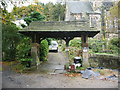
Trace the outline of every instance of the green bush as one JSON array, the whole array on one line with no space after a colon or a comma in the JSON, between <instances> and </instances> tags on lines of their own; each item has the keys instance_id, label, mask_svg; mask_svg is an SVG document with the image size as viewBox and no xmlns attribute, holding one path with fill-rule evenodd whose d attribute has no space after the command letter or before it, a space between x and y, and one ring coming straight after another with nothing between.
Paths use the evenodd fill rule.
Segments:
<instances>
[{"instance_id":1,"label":"green bush","mask_svg":"<svg viewBox=\"0 0 120 90\"><path fill-rule=\"evenodd\" d=\"M111 44L119 48L120 48L120 38L114 38L110 41L111 43Z\"/></svg>"},{"instance_id":2,"label":"green bush","mask_svg":"<svg viewBox=\"0 0 120 90\"><path fill-rule=\"evenodd\" d=\"M20 40L20 34L18 33L18 29L15 24L2 24L2 51L3 55L2 59L5 60L15 60L16 56L16 50L17 52L16 47L17 46Z\"/></svg>"},{"instance_id":3,"label":"green bush","mask_svg":"<svg viewBox=\"0 0 120 90\"><path fill-rule=\"evenodd\" d=\"M48 49L49 45L48 47L48 41L46 40L42 40L40 44L40 60L42 61L46 61L47 59L49 48Z\"/></svg>"},{"instance_id":4,"label":"green bush","mask_svg":"<svg viewBox=\"0 0 120 90\"><path fill-rule=\"evenodd\" d=\"M21 59L20 60L22 65L26 66L27 67L31 67L31 61L34 59L30 58L23 58Z\"/></svg>"},{"instance_id":5,"label":"green bush","mask_svg":"<svg viewBox=\"0 0 120 90\"><path fill-rule=\"evenodd\" d=\"M102 47L105 41L97 40L95 39L91 39L93 40L89 40L89 49L90 49L94 52L96 53L101 52L102 52L103 48Z\"/></svg>"},{"instance_id":6,"label":"green bush","mask_svg":"<svg viewBox=\"0 0 120 90\"><path fill-rule=\"evenodd\" d=\"M18 44L16 48L17 50L17 59L19 59L30 58L30 54L31 46L31 39L29 37L26 37L22 38L22 39L19 44Z\"/></svg>"},{"instance_id":7,"label":"green bush","mask_svg":"<svg viewBox=\"0 0 120 90\"><path fill-rule=\"evenodd\" d=\"M22 64L27 67L30 67L32 59L30 54L31 46L31 39L28 37L22 36L20 43L18 44L16 48L17 49L17 53L16 57L17 55L17 61L18 59L21 63Z\"/></svg>"},{"instance_id":8,"label":"green bush","mask_svg":"<svg viewBox=\"0 0 120 90\"><path fill-rule=\"evenodd\" d=\"M104 41L102 40L90 39L89 42L89 49L93 52L97 53L101 53L114 54L120 54L120 39L118 38L114 38L109 41L105 40ZM103 49L103 44L105 46L104 48L104 52ZM107 44L108 41L108 46Z\"/></svg>"},{"instance_id":9,"label":"green bush","mask_svg":"<svg viewBox=\"0 0 120 90\"><path fill-rule=\"evenodd\" d=\"M109 48L110 50L114 50L117 55L117 53L120 54L120 38L114 38L110 40L109 44Z\"/></svg>"},{"instance_id":10,"label":"green bush","mask_svg":"<svg viewBox=\"0 0 120 90\"><path fill-rule=\"evenodd\" d=\"M24 59L20 59L20 61L32 61L32 58L22 58Z\"/></svg>"},{"instance_id":11,"label":"green bush","mask_svg":"<svg viewBox=\"0 0 120 90\"><path fill-rule=\"evenodd\" d=\"M47 38L46 40L48 41L48 45L50 45L52 40L55 40L52 38Z\"/></svg>"},{"instance_id":12,"label":"green bush","mask_svg":"<svg viewBox=\"0 0 120 90\"><path fill-rule=\"evenodd\" d=\"M73 47L76 47L81 48L81 39L74 39L70 41L69 45Z\"/></svg>"}]
</instances>

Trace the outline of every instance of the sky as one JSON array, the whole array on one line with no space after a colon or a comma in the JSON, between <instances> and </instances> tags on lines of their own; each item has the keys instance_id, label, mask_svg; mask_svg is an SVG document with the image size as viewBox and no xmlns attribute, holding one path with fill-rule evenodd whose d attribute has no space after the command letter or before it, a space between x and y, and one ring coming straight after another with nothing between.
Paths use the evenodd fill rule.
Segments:
<instances>
[{"instance_id":1,"label":"sky","mask_svg":"<svg viewBox=\"0 0 120 90\"><path fill-rule=\"evenodd\" d=\"M58 0L37 0L40 1L40 2L45 4L51 2L55 4L57 1ZM8 5L8 9L7 7L8 12L11 12L14 6L10 3ZM24 3L23 6L28 6L29 4L28 3ZM5 1L9 2L9 0L7 0ZM33 1L35 0L31 0L29 1ZM18 6L19 6L19 5L18 4Z\"/></svg>"},{"instance_id":2,"label":"sky","mask_svg":"<svg viewBox=\"0 0 120 90\"><path fill-rule=\"evenodd\" d=\"M45 3L51 2L56 3L58 1L56 0L38 0L42 3L44 3L47 4Z\"/></svg>"}]
</instances>

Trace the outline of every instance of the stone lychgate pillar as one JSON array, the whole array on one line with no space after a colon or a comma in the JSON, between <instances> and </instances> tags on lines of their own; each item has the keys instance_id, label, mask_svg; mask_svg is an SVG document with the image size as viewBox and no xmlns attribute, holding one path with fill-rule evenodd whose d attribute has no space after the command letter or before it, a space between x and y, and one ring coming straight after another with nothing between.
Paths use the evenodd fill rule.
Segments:
<instances>
[{"instance_id":1,"label":"stone lychgate pillar","mask_svg":"<svg viewBox=\"0 0 120 90\"><path fill-rule=\"evenodd\" d=\"M39 55L39 44L37 43L32 43L31 52L32 60L33 58L32 65L39 65L40 64Z\"/></svg>"},{"instance_id":2,"label":"stone lychgate pillar","mask_svg":"<svg viewBox=\"0 0 120 90\"><path fill-rule=\"evenodd\" d=\"M40 63L39 57L40 53L39 51L40 45L40 39L37 34L34 34L32 37L32 41L31 54L33 61L32 60L32 65L37 65L37 67Z\"/></svg>"},{"instance_id":3,"label":"stone lychgate pillar","mask_svg":"<svg viewBox=\"0 0 120 90\"><path fill-rule=\"evenodd\" d=\"M86 35L82 35L81 39L82 41L82 55L83 61L82 62L82 66L85 68L89 67L89 61L88 60L89 56L89 52L88 49L89 51L88 42L88 36Z\"/></svg>"}]
</instances>

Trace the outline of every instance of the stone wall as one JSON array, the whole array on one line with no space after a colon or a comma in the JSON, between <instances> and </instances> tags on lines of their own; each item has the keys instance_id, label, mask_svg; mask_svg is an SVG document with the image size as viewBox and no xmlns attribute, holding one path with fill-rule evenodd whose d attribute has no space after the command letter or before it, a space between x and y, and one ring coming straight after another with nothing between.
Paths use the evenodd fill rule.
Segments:
<instances>
[{"instance_id":1,"label":"stone wall","mask_svg":"<svg viewBox=\"0 0 120 90\"><path fill-rule=\"evenodd\" d=\"M104 55L96 54L92 54L89 58L89 62L91 67L100 67L111 68L115 69L113 68L120 68L120 56L116 55L117 56L113 55Z\"/></svg>"}]
</instances>

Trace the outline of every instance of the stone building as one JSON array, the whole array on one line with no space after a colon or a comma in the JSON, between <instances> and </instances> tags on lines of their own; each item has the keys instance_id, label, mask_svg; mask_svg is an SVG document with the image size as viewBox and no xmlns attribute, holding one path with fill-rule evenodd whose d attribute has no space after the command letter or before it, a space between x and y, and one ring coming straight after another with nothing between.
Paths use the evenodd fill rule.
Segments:
<instances>
[{"instance_id":1,"label":"stone building","mask_svg":"<svg viewBox=\"0 0 120 90\"><path fill-rule=\"evenodd\" d=\"M94 11L92 2L86 1L68 1L64 4L66 4L66 10L65 21L76 21L85 20L89 21L90 25L90 27L95 27L100 30L101 26L100 21L100 12L96 11Z\"/></svg>"},{"instance_id":2,"label":"stone building","mask_svg":"<svg viewBox=\"0 0 120 90\"><path fill-rule=\"evenodd\" d=\"M95 38L100 40L102 37L102 30L103 28L101 27L102 23L102 17L103 11L102 13L102 8L101 8L102 6L107 7L108 10L104 9L104 18L107 18L105 17L110 16L109 13L109 9L112 7L113 3L119 1L117 0L83 0L85 1L81 0L59 0L60 3L66 4L66 10L65 21L75 21L84 20L88 20L90 24L90 27L96 27L97 30L101 30L101 33L95 36ZM114 28L113 25L111 24L108 25L108 23L113 23L110 21L106 21L105 19L104 24L105 22L105 28L104 28L108 33L111 29L115 28L113 29L116 29L115 32L113 32L110 34L107 33L106 36L107 38L112 37L116 37L117 34L115 34L118 30L117 31L118 25L116 22ZM115 18L115 23L117 19L118 18Z\"/></svg>"},{"instance_id":3,"label":"stone building","mask_svg":"<svg viewBox=\"0 0 120 90\"><path fill-rule=\"evenodd\" d=\"M111 39L115 37L118 37L118 11L119 9L117 7L119 6L117 4L119 3L113 2L112 1L110 5L110 1L109 3L108 9L109 7L108 11L106 8L105 13L105 23L106 29L105 27L106 33L106 38ZM114 12L110 12L113 10ZM105 4L104 2L103 4ZM105 6L107 6L106 4ZM114 13L114 17L113 14ZM106 1L106 3L107 3L107 2ZM117 9L118 9L118 10L117 10Z\"/></svg>"}]
</instances>

